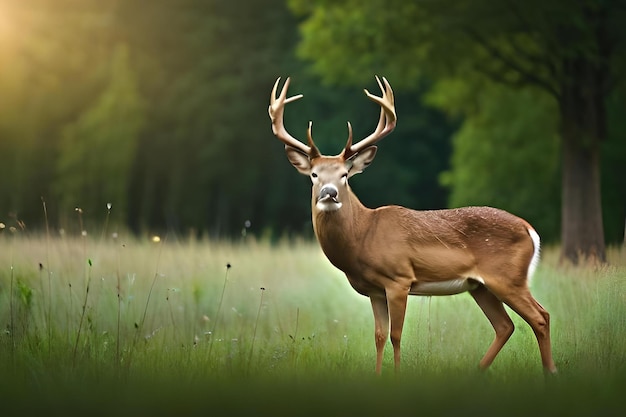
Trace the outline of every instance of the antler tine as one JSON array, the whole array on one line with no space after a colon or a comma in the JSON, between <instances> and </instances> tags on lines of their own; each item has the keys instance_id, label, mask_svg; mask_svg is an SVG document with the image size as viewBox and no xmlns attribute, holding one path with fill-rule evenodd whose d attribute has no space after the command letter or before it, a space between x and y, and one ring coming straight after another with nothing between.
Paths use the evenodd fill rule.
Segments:
<instances>
[{"instance_id":1,"label":"antler tine","mask_svg":"<svg viewBox=\"0 0 626 417\"><path fill-rule=\"evenodd\" d=\"M383 77L383 84L377 75L376 80L382 93L381 98L372 94L366 89L363 89L367 97L381 106L381 110L379 120L376 128L374 132L354 145L352 143L352 136L350 127L349 139L343 152L344 158L348 158L368 147L374 144L393 131L396 125L397 119L395 108L393 90L385 77Z\"/></svg>"},{"instance_id":2,"label":"antler tine","mask_svg":"<svg viewBox=\"0 0 626 417\"><path fill-rule=\"evenodd\" d=\"M272 130L276 137L286 145L294 148L310 156L314 147L308 146L298 140L289 134L285 128L283 120L285 103L286 104L304 97L300 94L287 98L287 92L290 82L290 77L287 78L278 98L276 95L280 80L280 76L276 81L272 90L268 112L272 122ZM312 145L312 140L310 142Z\"/></svg>"},{"instance_id":3,"label":"antler tine","mask_svg":"<svg viewBox=\"0 0 626 417\"><path fill-rule=\"evenodd\" d=\"M352 127L350 122L348 120L347 124L348 128L348 138L345 149L349 149L352 147L353 137ZM345 150L344 151L345 153Z\"/></svg>"},{"instance_id":4,"label":"antler tine","mask_svg":"<svg viewBox=\"0 0 626 417\"><path fill-rule=\"evenodd\" d=\"M316 158L317 157L321 155L318 149L314 143L312 135L312 121L309 121L309 123L307 131L307 137L310 150L308 154L310 159Z\"/></svg>"}]
</instances>

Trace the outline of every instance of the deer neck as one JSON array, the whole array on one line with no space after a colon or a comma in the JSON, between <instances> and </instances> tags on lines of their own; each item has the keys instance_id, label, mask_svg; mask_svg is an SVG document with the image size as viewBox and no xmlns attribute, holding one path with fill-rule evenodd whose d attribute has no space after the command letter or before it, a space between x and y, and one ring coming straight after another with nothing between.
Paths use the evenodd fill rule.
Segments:
<instances>
[{"instance_id":1,"label":"deer neck","mask_svg":"<svg viewBox=\"0 0 626 417\"><path fill-rule=\"evenodd\" d=\"M373 211L365 207L350 190L348 197L340 209L333 211L322 211L317 208L314 200L312 204L312 217L314 232L323 251L332 264L346 273L354 261L353 257L359 252L356 248L362 240L367 230L367 219Z\"/></svg>"}]
</instances>

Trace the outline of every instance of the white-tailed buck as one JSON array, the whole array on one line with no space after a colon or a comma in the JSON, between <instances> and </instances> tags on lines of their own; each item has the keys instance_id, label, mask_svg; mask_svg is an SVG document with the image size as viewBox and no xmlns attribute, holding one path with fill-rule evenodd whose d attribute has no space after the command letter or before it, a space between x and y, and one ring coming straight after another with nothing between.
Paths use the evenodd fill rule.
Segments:
<instances>
[{"instance_id":1,"label":"white-tailed buck","mask_svg":"<svg viewBox=\"0 0 626 417\"><path fill-rule=\"evenodd\" d=\"M480 368L487 368L514 331L514 324L505 310L503 303L515 311L531 326L537 339L544 370L553 374L556 370L551 353L549 314L530 294L528 283L539 259L540 240L537 233L526 221L507 212L489 207L470 207L443 210L417 211L394 205L371 209L364 206L350 189L348 179L364 170L373 160L377 150L375 143L393 131L397 122L393 92L387 80L376 78L383 97L374 96L365 90L367 97L381 106L379 123L373 133L357 143L352 143L352 130L349 122L347 144L341 153L335 156L322 156L314 143L309 122L307 146L288 133L283 124L284 105L303 96L287 97L289 77L277 96L280 77L273 86L269 109L273 133L284 143L288 159L299 172L310 177L312 184L312 219L314 231L323 251L331 263L346 274L348 281L357 292L370 298L375 322L376 372L381 373L384 347L389 336L393 347L395 369L399 368L401 339L408 295L452 295L468 291L490 321L495 331L495 339L480 362Z\"/></svg>"}]
</instances>

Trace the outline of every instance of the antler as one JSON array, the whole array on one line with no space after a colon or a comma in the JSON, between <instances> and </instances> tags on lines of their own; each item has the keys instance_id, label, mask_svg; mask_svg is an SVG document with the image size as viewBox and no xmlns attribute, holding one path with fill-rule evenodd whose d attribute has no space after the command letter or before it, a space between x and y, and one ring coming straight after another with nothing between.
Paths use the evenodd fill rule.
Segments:
<instances>
[{"instance_id":1,"label":"antler","mask_svg":"<svg viewBox=\"0 0 626 417\"><path fill-rule=\"evenodd\" d=\"M346 146L342 154L345 159L347 159L375 143L393 131L396 125L397 119L395 110L393 90L385 77L383 77L384 87L377 75L376 80L382 92L382 97L375 96L366 89L364 90L367 97L381 106L381 110L378 124L374 132L354 145L352 143L352 128L350 123L348 122L349 135Z\"/></svg>"},{"instance_id":2,"label":"antler","mask_svg":"<svg viewBox=\"0 0 626 417\"><path fill-rule=\"evenodd\" d=\"M275 83L271 94L270 103L268 110L272 123L272 130L276 137L288 146L296 149L306 154L311 158L319 155L319 151L313 142L311 131L312 122L309 122L309 127L307 132L309 147L289 134L284 127L283 117L285 104L303 98L302 94L286 98L287 92L290 83L290 79L288 76L278 98L276 95L278 86L280 81L280 76Z\"/></svg>"}]
</instances>

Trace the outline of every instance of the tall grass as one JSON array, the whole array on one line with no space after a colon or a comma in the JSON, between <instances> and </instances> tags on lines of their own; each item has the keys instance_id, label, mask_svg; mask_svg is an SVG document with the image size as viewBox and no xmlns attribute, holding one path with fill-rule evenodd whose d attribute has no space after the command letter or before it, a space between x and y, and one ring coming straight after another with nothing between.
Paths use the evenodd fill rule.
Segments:
<instances>
[{"instance_id":1,"label":"tall grass","mask_svg":"<svg viewBox=\"0 0 626 417\"><path fill-rule=\"evenodd\" d=\"M6 230L0 237L0 371L0 409L28 412L44 409L68 413L133 414L134 410L195 413L236 412L312 415L345 414L386 415L397 413L457 414L466 413L527 415L531 411L546 410L546 414L568 415L615 414L623 410L622 392L626 386L626 250L611 249L611 266L597 269L559 267L555 250L548 249L533 281L533 293L552 315L553 349L560 375L544 381L538 349L530 328L512 312L517 330L487 373L478 373L477 364L494 337L491 327L469 295L410 299L403 341L403 366L400 375L393 374L391 348L387 348L382 378L374 376L373 320L368 300L352 291L344 276L327 262L315 242L300 241L269 244L250 239L239 243L166 239L136 239L131 237L31 236ZM42 285L40 263L47 270L47 285Z\"/></svg>"}]
</instances>

